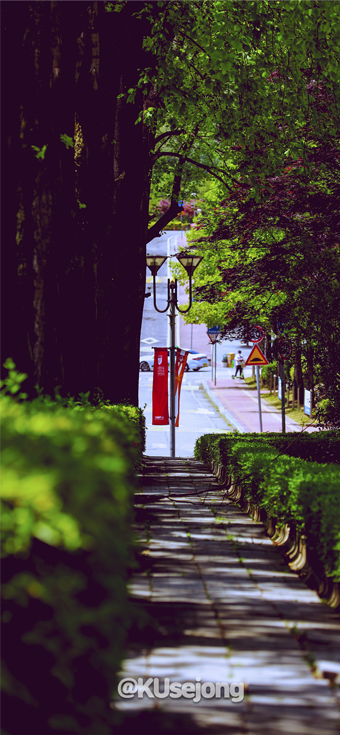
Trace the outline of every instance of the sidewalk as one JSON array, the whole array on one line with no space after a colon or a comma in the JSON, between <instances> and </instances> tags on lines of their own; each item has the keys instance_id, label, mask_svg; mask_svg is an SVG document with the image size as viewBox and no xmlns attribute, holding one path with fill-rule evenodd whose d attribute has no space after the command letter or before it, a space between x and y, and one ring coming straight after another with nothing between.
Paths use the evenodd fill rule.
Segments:
<instances>
[{"instance_id":1,"label":"sidewalk","mask_svg":"<svg viewBox=\"0 0 340 735\"><path fill-rule=\"evenodd\" d=\"M216 479L198 460L145 457L144 475L140 477L140 489L135 498L137 536L140 542L140 568L131 581L130 590L141 614L146 611L150 617L148 625L134 631L120 677L144 685L148 680L153 692L152 678L158 677L161 695L167 676L170 682L187 683L192 691L175 699L168 695L158 697L155 684L155 696L133 694L127 699L117 697L113 706L123 718L114 735L190 735L332 735L339 732L339 688L335 684L340 674L340 625L337 613L326 605L287 566L280 551L266 535L263 525L254 521L233 502L225 499ZM229 695L215 696L221 681L230 685ZM200 698L193 701L198 683Z\"/></svg>"},{"instance_id":2,"label":"sidewalk","mask_svg":"<svg viewBox=\"0 0 340 735\"><path fill-rule=\"evenodd\" d=\"M202 381L204 389L212 401L226 418L242 433L255 432L260 432L257 391L252 391L246 388L244 381L237 378L233 380L231 377L217 378L217 385L211 380ZM261 397L261 402L262 422L263 432L282 432L282 423L281 412L270 405ZM301 431L302 427L291 419L286 414L286 432L297 431ZM309 427L305 431L309 432L318 431L317 427Z\"/></svg>"}]
</instances>

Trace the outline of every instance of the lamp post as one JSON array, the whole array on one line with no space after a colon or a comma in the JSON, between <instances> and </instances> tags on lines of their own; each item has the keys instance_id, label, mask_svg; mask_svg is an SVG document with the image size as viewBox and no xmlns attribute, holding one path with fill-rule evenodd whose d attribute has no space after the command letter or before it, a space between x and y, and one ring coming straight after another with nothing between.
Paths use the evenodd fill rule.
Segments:
<instances>
[{"instance_id":1,"label":"lamp post","mask_svg":"<svg viewBox=\"0 0 340 735\"><path fill-rule=\"evenodd\" d=\"M195 270L201 261L203 257L192 255L187 255L184 251L176 255L177 259L184 266L189 278L189 306L184 310L179 308L178 301L178 294L177 279L172 280L168 279L168 291L167 304L164 310L159 309L156 304L156 274L167 258L167 256L147 256L146 261L153 277L153 297L154 307L158 313L162 313L166 312L170 306L170 314L169 312L171 341L170 350L170 454L173 459L175 456L175 423L176 419L175 402L175 330L176 308L179 313L186 313L190 310L192 303L192 277Z\"/></svg>"}]
</instances>

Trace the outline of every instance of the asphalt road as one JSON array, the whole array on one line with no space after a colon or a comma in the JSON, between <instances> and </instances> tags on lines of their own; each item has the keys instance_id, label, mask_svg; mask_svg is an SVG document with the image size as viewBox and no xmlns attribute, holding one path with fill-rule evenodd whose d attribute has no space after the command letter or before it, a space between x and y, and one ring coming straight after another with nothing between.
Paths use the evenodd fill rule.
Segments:
<instances>
[{"instance_id":1,"label":"asphalt road","mask_svg":"<svg viewBox=\"0 0 340 735\"><path fill-rule=\"evenodd\" d=\"M211 367L201 369L198 373L190 371L184 374L181 391L180 404L180 417L179 426L176 430L176 457L192 457L196 440L202 434L214 432L221 433L228 431L233 431L233 428L210 401L202 387L202 381L211 378ZM140 373L139 392L139 406L144 409L147 426L147 432L146 455L170 457L170 435L169 426L152 426L152 395L153 373ZM217 376L225 376L225 372L221 369L217 371Z\"/></svg>"}]
</instances>

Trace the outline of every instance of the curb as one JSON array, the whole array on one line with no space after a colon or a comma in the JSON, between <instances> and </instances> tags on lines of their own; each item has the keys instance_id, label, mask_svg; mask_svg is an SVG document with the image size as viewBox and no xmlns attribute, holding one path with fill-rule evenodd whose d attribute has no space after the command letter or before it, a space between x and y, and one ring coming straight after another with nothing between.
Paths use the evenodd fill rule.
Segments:
<instances>
[{"instance_id":1,"label":"curb","mask_svg":"<svg viewBox=\"0 0 340 735\"><path fill-rule=\"evenodd\" d=\"M212 472L217 478L221 487L226 493L229 499L234 501L254 520L263 524L269 537L275 546L280 546L292 571L297 572L303 580L312 590L316 591L321 600L325 601L333 609L340 610L340 584L327 575L324 568L320 566L318 559L314 558L313 554L308 548L307 538L291 525L280 523L278 518L271 516L261 507L245 498L242 487L237 484L232 476L227 476L225 468L213 460L210 464Z\"/></svg>"},{"instance_id":2,"label":"curb","mask_svg":"<svg viewBox=\"0 0 340 735\"><path fill-rule=\"evenodd\" d=\"M214 394L209 387L206 381L202 381L203 388L210 399L214 403L218 410L228 421L237 430L242 433L247 433L247 430L243 427L239 423L224 407L219 400Z\"/></svg>"}]
</instances>

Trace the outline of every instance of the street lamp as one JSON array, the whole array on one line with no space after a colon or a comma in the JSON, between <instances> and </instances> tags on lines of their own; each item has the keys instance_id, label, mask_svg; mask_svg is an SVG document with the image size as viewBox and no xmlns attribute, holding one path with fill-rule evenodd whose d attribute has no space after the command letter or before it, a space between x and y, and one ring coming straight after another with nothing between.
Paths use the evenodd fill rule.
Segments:
<instances>
[{"instance_id":1,"label":"street lamp","mask_svg":"<svg viewBox=\"0 0 340 735\"><path fill-rule=\"evenodd\" d=\"M154 306L157 312L162 313L166 312L170 306L170 314L169 312L171 341L170 350L170 449L171 457L175 458L175 423L176 419L175 404L175 328L176 310L183 314L188 312L192 305L192 277L195 270L201 261L203 257L192 255L187 255L184 251L176 255L177 259L184 266L189 278L189 306L185 309L180 309L178 303L178 296L177 279L172 280L168 279L167 303L165 309L159 309L156 304L156 274L167 258L167 256L147 256L146 262L153 276L153 298Z\"/></svg>"}]
</instances>

